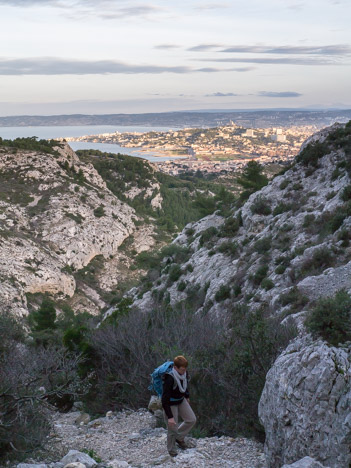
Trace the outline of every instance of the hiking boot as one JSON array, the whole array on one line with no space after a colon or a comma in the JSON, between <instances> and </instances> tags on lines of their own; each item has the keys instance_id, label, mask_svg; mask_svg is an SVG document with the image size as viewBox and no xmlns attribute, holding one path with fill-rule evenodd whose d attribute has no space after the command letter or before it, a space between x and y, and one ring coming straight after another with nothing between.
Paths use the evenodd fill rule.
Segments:
<instances>
[{"instance_id":1,"label":"hiking boot","mask_svg":"<svg viewBox=\"0 0 351 468\"><path fill-rule=\"evenodd\" d=\"M185 442L184 440L180 440L176 439L176 442L177 444L181 450L185 450L189 448L189 447Z\"/></svg>"},{"instance_id":2,"label":"hiking boot","mask_svg":"<svg viewBox=\"0 0 351 468\"><path fill-rule=\"evenodd\" d=\"M178 454L176 450L171 450L170 452L169 450L169 455L172 457L176 457Z\"/></svg>"}]
</instances>

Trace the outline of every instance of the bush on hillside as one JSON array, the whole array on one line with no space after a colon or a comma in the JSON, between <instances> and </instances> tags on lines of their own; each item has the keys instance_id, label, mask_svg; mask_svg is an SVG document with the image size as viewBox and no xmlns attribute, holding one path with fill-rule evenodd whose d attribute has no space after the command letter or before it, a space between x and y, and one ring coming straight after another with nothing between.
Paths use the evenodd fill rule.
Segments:
<instances>
[{"instance_id":1,"label":"bush on hillside","mask_svg":"<svg viewBox=\"0 0 351 468\"><path fill-rule=\"evenodd\" d=\"M345 290L341 290L331 298L320 299L311 311L306 319L305 324L307 328L313 335L322 337L326 341L336 347L339 343L344 343L347 341L351 341L351 297Z\"/></svg>"},{"instance_id":2,"label":"bush on hillside","mask_svg":"<svg viewBox=\"0 0 351 468\"><path fill-rule=\"evenodd\" d=\"M82 391L82 383L77 374L77 370L81 359L79 355L69 354L62 346L30 347L26 344L23 330L16 320L4 313L0 313L0 413L1 417L0 426L0 460L14 452L17 456L27 454L36 449L46 440L50 427L47 409L48 404L54 405L61 408L69 409L77 395Z\"/></svg>"},{"instance_id":3,"label":"bush on hillside","mask_svg":"<svg viewBox=\"0 0 351 468\"><path fill-rule=\"evenodd\" d=\"M255 285L260 285L264 278L266 278L268 271L268 266L266 265L261 265L256 271L254 275L252 276L252 280Z\"/></svg>"},{"instance_id":4,"label":"bush on hillside","mask_svg":"<svg viewBox=\"0 0 351 468\"><path fill-rule=\"evenodd\" d=\"M251 212L254 214L264 215L266 216L270 214L271 214L271 208L267 199L262 196L257 196L255 200L253 202L251 206Z\"/></svg>"},{"instance_id":5,"label":"bush on hillside","mask_svg":"<svg viewBox=\"0 0 351 468\"><path fill-rule=\"evenodd\" d=\"M334 265L335 258L331 251L326 247L321 247L313 251L312 257L305 259L300 269L299 276L302 277L320 274L326 269Z\"/></svg>"},{"instance_id":6,"label":"bush on hillside","mask_svg":"<svg viewBox=\"0 0 351 468\"><path fill-rule=\"evenodd\" d=\"M207 245L212 238L218 234L218 230L216 227L212 226L202 232L202 233L199 240L199 245L202 246Z\"/></svg>"},{"instance_id":7,"label":"bush on hillside","mask_svg":"<svg viewBox=\"0 0 351 468\"><path fill-rule=\"evenodd\" d=\"M221 285L215 295L215 300L218 302L224 301L226 299L230 298L231 291L230 293L230 287L226 285Z\"/></svg>"},{"instance_id":8,"label":"bush on hillside","mask_svg":"<svg viewBox=\"0 0 351 468\"><path fill-rule=\"evenodd\" d=\"M240 220L236 217L232 217L232 216L228 218L227 218L225 222L221 227L219 233L221 237L231 237L235 236L238 231L240 227Z\"/></svg>"},{"instance_id":9,"label":"bush on hillside","mask_svg":"<svg viewBox=\"0 0 351 468\"><path fill-rule=\"evenodd\" d=\"M181 303L176 307L161 307L142 314L135 310L121 320L117 327L104 325L93 332L92 340L97 360L96 367L96 385L90 396L89 406L95 411L104 412L108 409L120 408L126 405L135 408L148 405L149 395L145 390L149 384L149 375L156 366L178 354L183 354L189 359L194 410L198 417L198 428L208 434L223 434L257 436L263 437L263 430L259 423L257 412L258 403L264 384L266 374L276 357L287 345L289 341L296 333L296 328L291 326L282 326L277 319L270 319L263 310L251 313L246 307L234 308L230 313L229 319L204 313L195 314Z\"/></svg>"},{"instance_id":10,"label":"bush on hillside","mask_svg":"<svg viewBox=\"0 0 351 468\"><path fill-rule=\"evenodd\" d=\"M234 242L227 241L220 244L218 248L218 252L223 253L230 256L234 256L237 254L238 248L238 243L234 241Z\"/></svg>"},{"instance_id":11,"label":"bush on hillside","mask_svg":"<svg viewBox=\"0 0 351 468\"><path fill-rule=\"evenodd\" d=\"M268 179L263 173L263 167L258 162L254 161L250 161L245 167L241 176L237 178L237 181L244 189L240 196L240 200L247 200L251 194L259 190L263 187L268 184Z\"/></svg>"},{"instance_id":12,"label":"bush on hillside","mask_svg":"<svg viewBox=\"0 0 351 468\"><path fill-rule=\"evenodd\" d=\"M309 143L296 157L296 161L301 163L305 166L311 166L315 168L318 167L319 161L324 155L328 154L328 144L319 142L315 142L313 143Z\"/></svg>"}]
</instances>

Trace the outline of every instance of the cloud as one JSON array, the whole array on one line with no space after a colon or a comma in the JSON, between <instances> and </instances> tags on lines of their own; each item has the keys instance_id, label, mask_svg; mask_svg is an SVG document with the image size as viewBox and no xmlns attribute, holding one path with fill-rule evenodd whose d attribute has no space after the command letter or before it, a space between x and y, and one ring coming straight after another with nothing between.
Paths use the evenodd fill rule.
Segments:
<instances>
[{"instance_id":1,"label":"cloud","mask_svg":"<svg viewBox=\"0 0 351 468\"><path fill-rule=\"evenodd\" d=\"M188 51L202 52L211 50L217 48L223 47L223 45L217 44L202 44L186 49Z\"/></svg>"},{"instance_id":2,"label":"cloud","mask_svg":"<svg viewBox=\"0 0 351 468\"><path fill-rule=\"evenodd\" d=\"M282 58L260 57L254 57L250 58L244 57L234 57L232 58L215 58L197 59L197 61L213 62L224 63L244 63L267 64L274 64L297 65L319 66L324 65L339 65L342 63L336 61L325 58L311 58L307 57L303 58L287 57Z\"/></svg>"},{"instance_id":3,"label":"cloud","mask_svg":"<svg viewBox=\"0 0 351 468\"><path fill-rule=\"evenodd\" d=\"M257 93L257 96L265 97L282 98L291 98L298 97L302 96L302 94L297 92L288 91L282 92L277 92L263 91L259 91L261 92Z\"/></svg>"},{"instance_id":4,"label":"cloud","mask_svg":"<svg viewBox=\"0 0 351 468\"><path fill-rule=\"evenodd\" d=\"M167 50L174 49L182 47L181 46L174 44L162 44L154 46L155 49L163 50Z\"/></svg>"},{"instance_id":5,"label":"cloud","mask_svg":"<svg viewBox=\"0 0 351 468\"><path fill-rule=\"evenodd\" d=\"M330 56L332 55L343 56L351 54L351 46L346 44L335 44L337 45L314 46L260 46L238 45L229 47L222 50L221 52L230 53L255 53L272 54L315 55L325 55Z\"/></svg>"},{"instance_id":6,"label":"cloud","mask_svg":"<svg viewBox=\"0 0 351 468\"><path fill-rule=\"evenodd\" d=\"M239 69L224 69L211 67L207 67L195 69L185 66L173 66L141 65L129 64L117 61L109 60L88 61L50 57L40 57L38 58L22 58L16 59L0 58L0 75L83 75L126 74L156 74L169 73L184 74L198 72L214 73L218 72L243 71Z\"/></svg>"},{"instance_id":7,"label":"cloud","mask_svg":"<svg viewBox=\"0 0 351 468\"><path fill-rule=\"evenodd\" d=\"M208 10L221 9L225 9L230 8L230 5L226 3L210 3L208 4L198 5L194 7L194 9L199 10Z\"/></svg>"},{"instance_id":8,"label":"cloud","mask_svg":"<svg viewBox=\"0 0 351 468\"><path fill-rule=\"evenodd\" d=\"M208 94L204 96L209 97L230 97L237 96L239 95L234 93L228 92L230 93L215 92L217 93Z\"/></svg>"},{"instance_id":9,"label":"cloud","mask_svg":"<svg viewBox=\"0 0 351 468\"><path fill-rule=\"evenodd\" d=\"M166 12L165 8L156 5L148 4L140 4L130 5L130 2L120 2L117 7L115 0L27 0L0 0L0 5L6 5L14 7L33 7L37 6L50 7L55 7L65 11L66 16L72 19L83 18L89 16L93 16L105 20L110 20L122 18L132 18L141 17L145 18L151 15Z\"/></svg>"},{"instance_id":10,"label":"cloud","mask_svg":"<svg viewBox=\"0 0 351 468\"><path fill-rule=\"evenodd\" d=\"M0 75L61 75L65 74L72 75L103 74L136 74L145 73L149 74L172 73L188 73L194 71L191 68L182 66L166 66L144 65L133 65L111 60L89 61L44 57L43 58L13 59L0 58Z\"/></svg>"}]
</instances>

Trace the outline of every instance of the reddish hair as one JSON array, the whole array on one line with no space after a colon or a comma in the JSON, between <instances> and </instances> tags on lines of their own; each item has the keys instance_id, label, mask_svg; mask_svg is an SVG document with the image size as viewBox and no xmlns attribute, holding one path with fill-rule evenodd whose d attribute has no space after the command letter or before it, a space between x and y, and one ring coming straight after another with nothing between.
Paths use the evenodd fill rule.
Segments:
<instances>
[{"instance_id":1,"label":"reddish hair","mask_svg":"<svg viewBox=\"0 0 351 468\"><path fill-rule=\"evenodd\" d=\"M188 366L188 362L186 358L183 356L181 355L174 358L174 365L179 368L182 367L187 368Z\"/></svg>"}]
</instances>

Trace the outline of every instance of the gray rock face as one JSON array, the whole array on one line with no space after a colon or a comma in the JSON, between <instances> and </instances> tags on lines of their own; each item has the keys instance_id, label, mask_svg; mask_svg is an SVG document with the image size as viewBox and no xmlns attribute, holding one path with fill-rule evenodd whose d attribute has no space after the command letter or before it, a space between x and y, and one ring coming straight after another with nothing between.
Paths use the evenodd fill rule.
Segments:
<instances>
[{"instance_id":1,"label":"gray rock face","mask_svg":"<svg viewBox=\"0 0 351 468\"><path fill-rule=\"evenodd\" d=\"M322 465L322 464L315 460L310 457L305 457L302 459L292 464L286 465L285 465L281 468L327 468Z\"/></svg>"},{"instance_id":2,"label":"gray rock face","mask_svg":"<svg viewBox=\"0 0 351 468\"><path fill-rule=\"evenodd\" d=\"M291 463L297 459L310 456L320 460L324 465L333 468L348 468L351 461L351 417L350 413L351 393L350 387L351 379L350 352L346 349L329 347L321 341L313 342L310 337L295 340L279 357L267 375L266 382L259 405L259 415L266 432L265 454L268 468L278 468L285 463Z\"/></svg>"},{"instance_id":3,"label":"gray rock face","mask_svg":"<svg viewBox=\"0 0 351 468\"><path fill-rule=\"evenodd\" d=\"M313 299L317 299L321 297L330 296L334 294L341 289L351 290L351 261L345 265L335 268L330 268L324 271L323 274L316 276L310 276L299 282L297 286L300 292L307 295Z\"/></svg>"},{"instance_id":4,"label":"gray rock face","mask_svg":"<svg viewBox=\"0 0 351 468\"><path fill-rule=\"evenodd\" d=\"M92 458L88 455L82 452L80 452L76 450L70 450L66 456L62 458L61 462L65 464L70 464L76 462L78 462L86 466L86 468L92 468L96 466L97 462Z\"/></svg>"}]
</instances>

